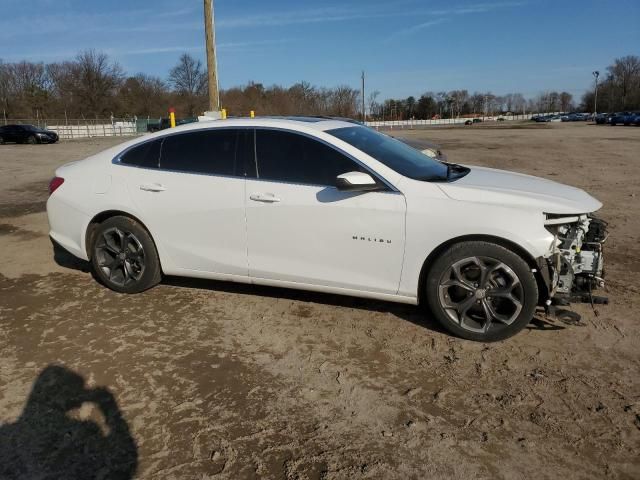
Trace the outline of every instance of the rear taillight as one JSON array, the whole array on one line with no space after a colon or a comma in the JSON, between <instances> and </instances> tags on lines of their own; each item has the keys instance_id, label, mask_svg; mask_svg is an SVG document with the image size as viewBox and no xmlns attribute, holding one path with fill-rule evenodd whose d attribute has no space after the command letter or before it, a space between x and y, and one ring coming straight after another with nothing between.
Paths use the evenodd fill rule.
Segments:
<instances>
[{"instance_id":1,"label":"rear taillight","mask_svg":"<svg viewBox=\"0 0 640 480\"><path fill-rule=\"evenodd\" d=\"M64 182L64 178L59 177L55 177L50 181L49 186L49 193L50 195L54 193Z\"/></svg>"}]
</instances>

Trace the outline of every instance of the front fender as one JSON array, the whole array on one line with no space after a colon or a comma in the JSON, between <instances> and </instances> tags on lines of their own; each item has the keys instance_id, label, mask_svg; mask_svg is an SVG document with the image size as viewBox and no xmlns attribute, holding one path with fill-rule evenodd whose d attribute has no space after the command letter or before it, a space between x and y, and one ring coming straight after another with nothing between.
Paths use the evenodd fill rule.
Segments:
<instances>
[{"instance_id":1,"label":"front fender","mask_svg":"<svg viewBox=\"0 0 640 480\"><path fill-rule=\"evenodd\" d=\"M459 239L461 241L472 238L493 238L515 246L530 256L527 260L548 256L554 236L544 228L544 214L536 210L500 206L438 198L412 200L407 198L406 242L402 277L398 293L402 295L417 296L422 268L429 256L443 246Z\"/></svg>"}]
</instances>

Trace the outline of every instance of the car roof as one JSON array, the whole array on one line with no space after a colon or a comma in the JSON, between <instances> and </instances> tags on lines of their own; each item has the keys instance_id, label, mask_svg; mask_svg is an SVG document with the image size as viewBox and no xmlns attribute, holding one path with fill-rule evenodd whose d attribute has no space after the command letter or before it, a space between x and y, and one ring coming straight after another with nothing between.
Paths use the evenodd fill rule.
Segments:
<instances>
[{"instance_id":1,"label":"car roof","mask_svg":"<svg viewBox=\"0 0 640 480\"><path fill-rule=\"evenodd\" d=\"M295 130L302 128L304 129L311 128L320 131L325 131L338 128L351 127L362 124L353 120L335 117L291 116L261 116L256 118L238 117L233 117L218 120L214 119L196 122L178 126L169 130L164 130L157 133L173 133L210 128L229 127L256 127L287 128Z\"/></svg>"}]
</instances>

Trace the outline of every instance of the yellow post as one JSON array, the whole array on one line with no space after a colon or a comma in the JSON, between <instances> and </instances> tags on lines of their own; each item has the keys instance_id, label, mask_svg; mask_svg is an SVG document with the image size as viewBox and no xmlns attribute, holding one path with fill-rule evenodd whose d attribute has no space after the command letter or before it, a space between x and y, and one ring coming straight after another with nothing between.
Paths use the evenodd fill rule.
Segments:
<instances>
[{"instance_id":1,"label":"yellow post","mask_svg":"<svg viewBox=\"0 0 640 480\"><path fill-rule=\"evenodd\" d=\"M175 108L171 107L169 110L170 118L170 127L175 129L176 125L175 112Z\"/></svg>"},{"instance_id":2,"label":"yellow post","mask_svg":"<svg viewBox=\"0 0 640 480\"><path fill-rule=\"evenodd\" d=\"M223 108L221 111L221 118L223 119L227 119L227 113L226 109Z\"/></svg>"},{"instance_id":3,"label":"yellow post","mask_svg":"<svg viewBox=\"0 0 640 480\"><path fill-rule=\"evenodd\" d=\"M255 118L255 113L252 109L250 112L250 118Z\"/></svg>"}]
</instances>

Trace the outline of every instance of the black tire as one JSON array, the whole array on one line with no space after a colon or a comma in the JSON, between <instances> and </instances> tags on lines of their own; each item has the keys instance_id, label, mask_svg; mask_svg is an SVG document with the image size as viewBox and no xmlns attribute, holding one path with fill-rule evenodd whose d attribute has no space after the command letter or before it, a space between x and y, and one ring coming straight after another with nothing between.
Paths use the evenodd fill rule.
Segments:
<instances>
[{"instance_id":1,"label":"black tire","mask_svg":"<svg viewBox=\"0 0 640 480\"><path fill-rule=\"evenodd\" d=\"M538 289L536 280L529 265L518 255L512 251L496 244L480 241L456 243L435 260L427 275L425 287L425 294L430 311L444 328L455 335L468 340L487 342L499 341L511 337L526 327L533 317L538 301ZM481 286L480 279L483 271L488 273L484 275L486 281ZM457 280L460 274L463 281ZM485 322L489 317L488 328ZM474 276L478 281L474 282Z\"/></svg>"},{"instance_id":2,"label":"black tire","mask_svg":"<svg viewBox=\"0 0 640 480\"><path fill-rule=\"evenodd\" d=\"M33 145L37 143L37 139L34 135L30 135L27 139L27 143L31 145Z\"/></svg>"},{"instance_id":3,"label":"black tire","mask_svg":"<svg viewBox=\"0 0 640 480\"><path fill-rule=\"evenodd\" d=\"M117 292L130 294L142 292L158 284L162 278L161 267L156 248L152 238L145 228L131 218L120 216L116 216L108 219L96 227L92 235L91 254L91 263L97 279L104 285Z\"/></svg>"},{"instance_id":4,"label":"black tire","mask_svg":"<svg viewBox=\"0 0 640 480\"><path fill-rule=\"evenodd\" d=\"M4 137L0 136L0 145L3 145L5 143L3 138Z\"/></svg>"}]
</instances>

